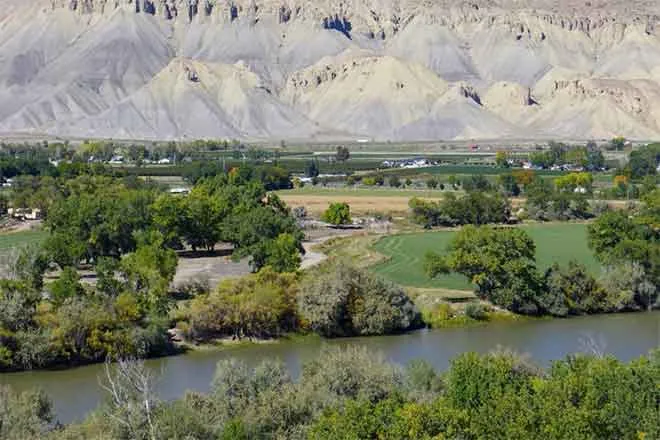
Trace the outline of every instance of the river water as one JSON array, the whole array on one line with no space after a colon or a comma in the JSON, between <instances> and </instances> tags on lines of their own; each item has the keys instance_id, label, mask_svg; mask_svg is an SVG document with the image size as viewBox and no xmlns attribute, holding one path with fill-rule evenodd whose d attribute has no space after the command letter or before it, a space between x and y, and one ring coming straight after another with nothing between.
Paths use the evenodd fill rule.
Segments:
<instances>
[{"instance_id":1,"label":"river water","mask_svg":"<svg viewBox=\"0 0 660 440\"><path fill-rule=\"evenodd\" d=\"M501 323L472 328L425 330L409 334L383 337L345 339L329 341L313 338L269 344L251 345L219 350L198 351L179 356L148 361L148 366L156 371L158 378L157 388L160 396L165 399L177 398L187 390L208 391L217 361L231 357L241 359L253 366L266 357L278 358L285 362L294 377L298 375L304 362L317 356L323 345L364 345L379 352L392 361L403 365L414 359L426 359L439 369L447 368L451 359L465 351L487 352L500 346L530 355L536 363L547 366L549 361L560 359L571 353L596 350L611 354L626 361L647 353L652 349L660 347L660 312L583 317L561 320L535 320L517 323ZM58 419L65 423L82 418L104 398L104 393L99 384L104 372L102 364L67 370L14 373L0 375L0 383L7 383L19 390L40 387L48 393L53 400Z\"/></svg>"}]
</instances>

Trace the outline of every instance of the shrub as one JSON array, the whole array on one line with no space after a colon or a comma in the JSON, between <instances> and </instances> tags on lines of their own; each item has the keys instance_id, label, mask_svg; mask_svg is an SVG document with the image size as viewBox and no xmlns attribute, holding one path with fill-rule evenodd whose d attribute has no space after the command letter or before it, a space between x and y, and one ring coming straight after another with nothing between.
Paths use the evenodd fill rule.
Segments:
<instances>
[{"instance_id":1,"label":"shrub","mask_svg":"<svg viewBox=\"0 0 660 440\"><path fill-rule=\"evenodd\" d=\"M477 302L472 302L467 304L465 308L465 313L469 318L480 321L487 319L487 311L486 307L482 304Z\"/></svg>"},{"instance_id":2,"label":"shrub","mask_svg":"<svg viewBox=\"0 0 660 440\"><path fill-rule=\"evenodd\" d=\"M298 320L295 305L297 286L296 276L292 274L279 274L267 268L257 274L226 281L220 284L214 293L194 299L184 315L190 325L190 333L194 339L200 341L229 336L237 338L250 337L274 337L298 328Z\"/></svg>"},{"instance_id":3,"label":"shrub","mask_svg":"<svg viewBox=\"0 0 660 440\"><path fill-rule=\"evenodd\" d=\"M211 290L209 277L205 275L201 275L201 276L188 280L178 285L176 291L181 295L186 298L192 298L210 293L210 289Z\"/></svg>"},{"instance_id":4,"label":"shrub","mask_svg":"<svg viewBox=\"0 0 660 440\"><path fill-rule=\"evenodd\" d=\"M398 188L402 185L400 180L398 176L394 175L389 178L388 183L390 187Z\"/></svg>"},{"instance_id":5,"label":"shrub","mask_svg":"<svg viewBox=\"0 0 660 440\"><path fill-rule=\"evenodd\" d=\"M370 272L339 264L325 268L324 272L309 278L298 293L298 307L301 314L312 330L324 336L333 337L360 335L379 335L395 333L419 327L421 323L420 315L417 309L405 292L399 287L377 277Z\"/></svg>"},{"instance_id":6,"label":"shrub","mask_svg":"<svg viewBox=\"0 0 660 440\"><path fill-rule=\"evenodd\" d=\"M324 212L321 218L324 221L333 225L346 225L351 223L350 205L343 203L332 203L328 209Z\"/></svg>"}]
</instances>

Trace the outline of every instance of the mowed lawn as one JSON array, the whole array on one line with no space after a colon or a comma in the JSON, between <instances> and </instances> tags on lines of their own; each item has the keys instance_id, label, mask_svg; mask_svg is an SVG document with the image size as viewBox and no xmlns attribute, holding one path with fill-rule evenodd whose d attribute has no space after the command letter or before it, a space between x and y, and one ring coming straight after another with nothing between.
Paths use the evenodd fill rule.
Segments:
<instances>
[{"instance_id":1,"label":"mowed lawn","mask_svg":"<svg viewBox=\"0 0 660 440\"><path fill-rule=\"evenodd\" d=\"M465 277L455 274L440 277L430 281L424 272L424 256L429 251L443 253L456 232L450 231L442 231L384 237L373 246L379 252L391 258L386 262L372 267L373 271L401 285L424 288L439 288L459 290L472 290L471 286ZM595 277L600 274L601 268L588 247L587 240L587 224L551 224L549 225L536 225L523 227L535 241L537 262L539 269L546 269L556 262L565 266L570 260L575 260L586 266Z\"/></svg>"},{"instance_id":2,"label":"mowed lawn","mask_svg":"<svg viewBox=\"0 0 660 440\"><path fill-rule=\"evenodd\" d=\"M48 234L46 231L40 230L31 230L27 231L0 233L0 253L5 253L16 247L32 243L40 243L45 240Z\"/></svg>"}]
</instances>

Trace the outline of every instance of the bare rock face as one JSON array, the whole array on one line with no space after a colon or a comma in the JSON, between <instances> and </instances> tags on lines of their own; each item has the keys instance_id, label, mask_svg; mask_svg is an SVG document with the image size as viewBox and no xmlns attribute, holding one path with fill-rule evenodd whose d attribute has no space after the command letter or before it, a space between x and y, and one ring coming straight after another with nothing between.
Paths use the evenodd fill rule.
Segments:
<instances>
[{"instance_id":1,"label":"bare rock face","mask_svg":"<svg viewBox=\"0 0 660 440\"><path fill-rule=\"evenodd\" d=\"M512 138L604 138L621 135L641 140L660 136L660 2L649 0L320 0L0 0L0 133L143 139L206 137L258 139L315 139L367 137L385 140Z\"/></svg>"}]
</instances>

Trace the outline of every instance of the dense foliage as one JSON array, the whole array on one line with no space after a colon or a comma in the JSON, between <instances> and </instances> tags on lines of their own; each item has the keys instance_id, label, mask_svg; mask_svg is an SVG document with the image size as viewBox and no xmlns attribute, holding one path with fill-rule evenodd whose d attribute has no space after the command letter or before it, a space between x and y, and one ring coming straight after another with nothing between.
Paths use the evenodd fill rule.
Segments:
<instances>
[{"instance_id":1,"label":"dense foliage","mask_svg":"<svg viewBox=\"0 0 660 440\"><path fill-rule=\"evenodd\" d=\"M215 291L207 295L198 296L182 314L185 322L179 323L179 327L184 327L188 338L195 341L207 341L216 338L231 337L235 339L256 337L261 338L273 338L299 329L299 323L296 306L296 297L298 290L296 274L279 274L267 268L257 274L242 278L222 282Z\"/></svg>"},{"instance_id":2,"label":"dense foliage","mask_svg":"<svg viewBox=\"0 0 660 440\"><path fill-rule=\"evenodd\" d=\"M589 204L588 197L592 190L592 176L588 173L574 173L557 178L554 182L538 177L525 186L524 193L527 198L525 206L526 215L530 218L541 221L587 219L593 217L592 211Z\"/></svg>"},{"instance_id":3,"label":"dense foliage","mask_svg":"<svg viewBox=\"0 0 660 440\"><path fill-rule=\"evenodd\" d=\"M660 282L660 190L656 189L644 198L644 205L634 211L614 211L603 213L588 229L590 246L599 260L607 267L609 273L607 278L612 289L621 291L626 301L633 302L648 309L660 306L659 290Z\"/></svg>"},{"instance_id":4,"label":"dense foliage","mask_svg":"<svg viewBox=\"0 0 660 440\"><path fill-rule=\"evenodd\" d=\"M471 224L476 225L506 223L510 217L510 202L506 197L498 193L488 192L470 191L466 195L458 197L452 193L446 193L442 201L436 202L414 198L410 200L409 204L412 220L416 223L426 227L466 225Z\"/></svg>"},{"instance_id":5,"label":"dense foliage","mask_svg":"<svg viewBox=\"0 0 660 440\"><path fill-rule=\"evenodd\" d=\"M513 353L501 351L483 355L465 353L454 359L446 373L437 373L427 362L417 361L403 368L392 365L376 354L357 348L339 349L325 349L319 357L304 364L299 380L294 382L282 362L267 360L252 369L238 360L224 360L218 364L210 394L190 393L178 400L167 402L156 398L150 381L141 366L119 365L111 374L116 392L111 400L82 422L51 431L46 438L57 440L228 439L376 439L399 440L450 438L473 439L635 439L660 437L658 411L660 371L660 355L655 352L626 364L610 357L575 355L553 363L546 371ZM47 401L38 394L12 395L8 405L0 405L0 428L7 439L33 438L46 430L51 417Z\"/></svg>"},{"instance_id":6,"label":"dense foliage","mask_svg":"<svg viewBox=\"0 0 660 440\"><path fill-rule=\"evenodd\" d=\"M337 226L350 224L352 220L351 218L350 207L347 203L332 203L328 208L322 215L321 219L329 224Z\"/></svg>"},{"instance_id":7,"label":"dense foliage","mask_svg":"<svg viewBox=\"0 0 660 440\"><path fill-rule=\"evenodd\" d=\"M0 370L16 370L97 362L120 356L155 356L172 352L174 347L167 333L170 323L168 317L173 301L171 288L178 261L176 250L184 248L212 250L221 242L232 246L234 258L249 258L255 272L268 264L275 272L295 272L300 264L302 233L287 208L277 197L267 193L266 187L289 177L248 167L200 180L188 196L174 195L141 180L118 178L106 173L93 174L90 167L82 167L80 175L34 177L39 185L36 194L43 194L44 224L49 233L44 245L21 248L9 256L8 280L0 280ZM239 315L234 322L245 327L254 324ZM262 320L264 327L250 330L253 334L271 332ZM93 282L80 279L85 270Z\"/></svg>"},{"instance_id":8,"label":"dense foliage","mask_svg":"<svg viewBox=\"0 0 660 440\"><path fill-rule=\"evenodd\" d=\"M646 203L638 212L607 211L589 226L590 245L597 257L607 269L601 280L597 280L580 264L571 261L566 268L556 264L543 274L538 271L535 258L535 244L523 229L466 226L458 233L444 254L432 253L426 256L426 271L431 277L451 272L459 273L467 277L475 286L476 293L479 297L516 313L531 314L550 314L556 316L660 308L658 289L660 282L660 246L658 196L657 190L645 199Z\"/></svg>"},{"instance_id":9,"label":"dense foliage","mask_svg":"<svg viewBox=\"0 0 660 440\"><path fill-rule=\"evenodd\" d=\"M561 143L551 142L549 151L537 152L530 155L530 161L534 166L547 169L557 166L570 166L576 168L581 168L593 171L602 169L605 165L605 160L602 152L596 145L591 143L585 146L571 146Z\"/></svg>"},{"instance_id":10,"label":"dense foliage","mask_svg":"<svg viewBox=\"0 0 660 440\"><path fill-rule=\"evenodd\" d=\"M366 271L347 266L343 264L326 267L320 275L316 273L305 282L298 293L298 305L300 314L313 331L328 337L378 335L389 334L417 328L421 325L420 314L403 289L380 278Z\"/></svg>"},{"instance_id":11,"label":"dense foliage","mask_svg":"<svg viewBox=\"0 0 660 440\"><path fill-rule=\"evenodd\" d=\"M633 179L641 179L647 176L653 176L657 174L657 169L660 164L660 144L656 143L645 146L631 152L629 161L622 173L623 174Z\"/></svg>"}]
</instances>

